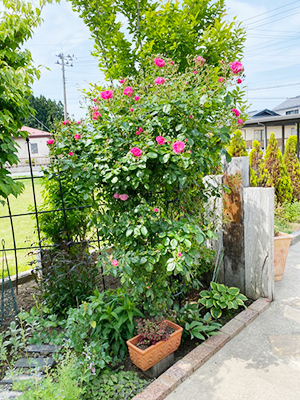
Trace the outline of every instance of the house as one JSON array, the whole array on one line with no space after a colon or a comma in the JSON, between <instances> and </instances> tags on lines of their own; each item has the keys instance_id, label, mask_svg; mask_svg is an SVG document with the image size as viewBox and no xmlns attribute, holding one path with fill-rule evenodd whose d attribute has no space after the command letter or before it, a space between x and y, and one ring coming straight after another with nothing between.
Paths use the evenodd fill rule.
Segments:
<instances>
[{"instance_id":1,"label":"house","mask_svg":"<svg viewBox=\"0 0 300 400\"><path fill-rule=\"evenodd\" d=\"M19 130L28 132L29 146L31 157L36 165L41 165L48 164L49 149L47 145L47 141L51 135L49 132L42 131L38 129L24 126ZM26 140L20 136L14 140L17 144L18 150L17 154L21 164L28 164L28 149Z\"/></svg>"},{"instance_id":2,"label":"house","mask_svg":"<svg viewBox=\"0 0 300 400\"><path fill-rule=\"evenodd\" d=\"M244 125L242 129L247 149L251 150L253 140L258 140L260 143L263 150L265 150L268 143L270 132L274 132L276 138L281 151L284 153L285 144L288 137L292 135L298 135L298 144L299 142L300 104L300 96L288 99L274 108L273 110L266 109L258 111L253 111L249 113L250 118ZM299 144L298 145L298 158L299 156Z\"/></svg>"}]
</instances>

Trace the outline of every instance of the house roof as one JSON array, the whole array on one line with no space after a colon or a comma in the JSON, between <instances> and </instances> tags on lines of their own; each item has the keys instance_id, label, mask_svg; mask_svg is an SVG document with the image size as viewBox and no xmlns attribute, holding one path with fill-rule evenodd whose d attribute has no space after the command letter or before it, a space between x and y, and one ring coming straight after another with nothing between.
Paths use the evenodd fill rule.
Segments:
<instances>
[{"instance_id":1,"label":"house roof","mask_svg":"<svg viewBox=\"0 0 300 400\"><path fill-rule=\"evenodd\" d=\"M283 115L270 116L253 117L249 120L244 123L245 128L246 127L252 127L265 125L268 126L280 126L293 125L296 123L300 123L300 114L296 114L298 115L287 115L281 116Z\"/></svg>"},{"instance_id":2,"label":"house roof","mask_svg":"<svg viewBox=\"0 0 300 400\"><path fill-rule=\"evenodd\" d=\"M300 107L300 96L295 96L297 97L290 98L286 100L285 101L274 108L273 111L278 111L292 108L299 107Z\"/></svg>"},{"instance_id":3,"label":"house roof","mask_svg":"<svg viewBox=\"0 0 300 400\"><path fill-rule=\"evenodd\" d=\"M255 111L251 111L248 113L251 117L252 118L262 117L265 116L265 117L272 116L278 116L279 114L271 110L267 109L262 109L264 110Z\"/></svg>"},{"instance_id":4,"label":"house roof","mask_svg":"<svg viewBox=\"0 0 300 400\"><path fill-rule=\"evenodd\" d=\"M50 137L51 135L51 133L34 128L32 128L27 126L23 126L20 130L20 131L24 131L28 132L30 138L31 137Z\"/></svg>"}]
</instances>

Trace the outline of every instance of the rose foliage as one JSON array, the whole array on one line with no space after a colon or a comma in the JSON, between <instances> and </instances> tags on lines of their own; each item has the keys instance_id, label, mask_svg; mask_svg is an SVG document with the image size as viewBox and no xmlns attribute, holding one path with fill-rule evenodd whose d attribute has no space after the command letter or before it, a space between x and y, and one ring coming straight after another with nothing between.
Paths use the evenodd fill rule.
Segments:
<instances>
[{"instance_id":1,"label":"rose foliage","mask_svg":"<svg viewBox=\"0 0 300 400\"><path fill-rule=\"evenodd\" d=\"M141 302L145 310L163 308L171 304L176 290L186 291L194 287L199 287L202 275L211 269L212 254L204 245L207 238L212 238L214 229L211 217L207 211L207 202L214 190L203 183L203 178L217 170L220 165L220 159L230 139L230 132L238 128L237 118L232 112L232 107L238 107L242 116L246 114L241 89L234 85L237 75L230 67L232 60L223 60L217 68L188 57L188 67L184 73L178 73L178 65L159 55L155 59L164 59L165 64L162 68L154 62L154 56L149 59L149 68L145 77L142 72L138 78L128 78L121 84L108 88L94 85L90 92L85 93L90 106L88 118L80 124L66 122L50 147L62 174L66 174L73 187L73 192L93 202L93 224L98 226L103 243L112 250L102 253L99 261L107 273L120 277L122 285ZM80 132L80 140L73 137ZM219 76L224 77L224 81L219 83ZM102 116L93 118L95 112ZM94 192L94 202L90 199ZM156 84L158 77L163 78Z\"/></svg>"}]
</instances>

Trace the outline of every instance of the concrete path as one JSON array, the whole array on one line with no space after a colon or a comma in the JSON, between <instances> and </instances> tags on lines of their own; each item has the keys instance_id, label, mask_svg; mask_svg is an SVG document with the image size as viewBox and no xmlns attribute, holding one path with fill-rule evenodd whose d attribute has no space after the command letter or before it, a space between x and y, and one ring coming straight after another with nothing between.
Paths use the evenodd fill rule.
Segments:
<instances>
[{"instance_id":1,"label":"concrete path","mask_svg":"<svg viewBox=\"0 0 300 400\"><path fill-rule=\"evenodd\" d=\"M275 283L275 300L266 311L228 343L195 372L173 392L165 400L300 400L300 242L290 247L285 273L282 281Z\"/></svg>"}]
</instances>

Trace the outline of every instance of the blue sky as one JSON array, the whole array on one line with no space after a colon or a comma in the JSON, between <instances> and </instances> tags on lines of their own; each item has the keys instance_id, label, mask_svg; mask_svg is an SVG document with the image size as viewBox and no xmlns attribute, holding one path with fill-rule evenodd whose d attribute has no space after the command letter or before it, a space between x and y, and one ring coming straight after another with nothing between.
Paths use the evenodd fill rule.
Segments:
<instances>
[{"instance_id":1,"label":"blue sky","mask_svg":"<svg viewBox=\"0 0 300 400\"><path fill-rule=\"evenodd\" d=\"M289 97L300 95L300 78L299 74L300 54L300 0L227 0L228 18L232 19L235 15L246 27L248 36L246 44L243 63L245 67L246 78L244 82L246 86L247 99L251 105L250 110L256 110L264 108L271 109ZM56 64L58 54L62 52L66 55L74 55L73 67L66 68L68 113L78 119L84 117L85 111L80 104L81 95L79 90L88 87L89 82L103 82L104 78L97 66L97 60L90 55L93 48L89 30L76 13L72 11L70 3L62 0L60 4L47 5L43 11L44 22L35 32L33 38L25 45L31 52L36 65L43 65L51 69L42 68L42 76L34 85L33 89L36 96L42 94L48 98L63 101L63 91L61 67Z\"/></svg>"}]
</instances>

